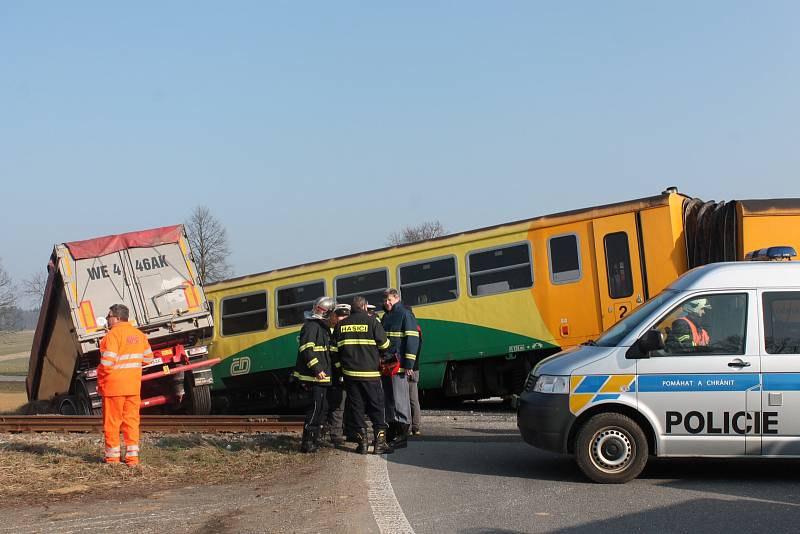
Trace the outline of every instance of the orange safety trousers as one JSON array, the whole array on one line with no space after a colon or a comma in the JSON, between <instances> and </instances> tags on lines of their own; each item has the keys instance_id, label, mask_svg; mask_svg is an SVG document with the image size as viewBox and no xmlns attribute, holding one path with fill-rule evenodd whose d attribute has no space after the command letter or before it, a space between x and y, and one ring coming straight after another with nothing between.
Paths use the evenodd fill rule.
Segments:
<instances>
[{"instance_id":1,"label":"orange safety trousers","mask_svg":"<svg viewBox=\"0 0 800 534\"><path fill-rule=\"evenodd\" d=\"M121 463L120 429L122 432L126 449L125 456L125 464L130 465L137 465L139 461L139 443L140 409L141 395L126 395L122 396L103 396L103 426L105 442L105 463Z\"/></svg>"}]
</instances>

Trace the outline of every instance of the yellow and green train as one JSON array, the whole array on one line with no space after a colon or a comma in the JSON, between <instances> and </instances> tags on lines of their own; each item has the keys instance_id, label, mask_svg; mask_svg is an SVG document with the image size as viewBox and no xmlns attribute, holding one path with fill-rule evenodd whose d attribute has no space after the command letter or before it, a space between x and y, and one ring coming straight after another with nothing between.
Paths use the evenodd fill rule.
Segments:
<instances>
[{"instance_id":1,"label":"yellow and green train","mask_svg":"<svg viewBox=\"0 0 800 534\"><path fill-rule=\"evenodd\" d=\"M424 341L420 362L420 387L428 397L473 398L508 395L520 391L526 374L538 360L559 350L592 339L667 286L690 267L710 262L742 259L746 251L774 245L800 246L800 199L716 202L704 202L684 195L671 188L656 196L545 216L455 234L411 244L369 251L231 279L205 287L215 321L211 353L223 361L214 368L215 387L238 409L265 409L291 405L294 397L286 384L296 357L298 334L304 314L318 296L329 295L344 303L360 294L379 307L382 293L387 287L399 287L404 302L412 307L422 329Z\"/></svg>"}]
</instances>

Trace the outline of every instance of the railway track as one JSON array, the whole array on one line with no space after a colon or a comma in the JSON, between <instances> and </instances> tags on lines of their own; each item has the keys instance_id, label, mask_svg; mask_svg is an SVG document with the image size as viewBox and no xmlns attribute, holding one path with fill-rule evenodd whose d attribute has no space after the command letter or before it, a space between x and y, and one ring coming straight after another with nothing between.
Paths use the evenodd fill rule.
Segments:
<instances>
[{"instance_id":1,"label":"railway track","mask_svg":"<svg viewBox=\"0 0 800 534\"><path fill-rule=\"evenodd\" d=\"M301 432L303 427L302 417L269 415L259 416L223 416L143 415L141 419L141 431L160 433L188 433L192 432L209 433L260 433L269 432L274 433ZM102 416L33 415L35 416L0 416L0 432L20 433L25 432L92 433L102 433Z\"/></svg>"}]
</instances>

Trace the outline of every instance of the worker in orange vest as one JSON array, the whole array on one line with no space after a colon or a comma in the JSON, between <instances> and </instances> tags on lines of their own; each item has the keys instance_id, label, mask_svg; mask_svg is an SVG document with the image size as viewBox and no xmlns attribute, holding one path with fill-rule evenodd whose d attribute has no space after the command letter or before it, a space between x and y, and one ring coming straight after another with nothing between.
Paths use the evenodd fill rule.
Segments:
<instances>
[{"instance_id":1,"label":"worker in orange vest","mask_svg":"<svg viewBox=\"0 0 800 534\"><path fill-rule=\"evenodd\" d=\"M103 423L105 443L105 463L119 464L121 460L120 428L123 434L125 445L125 463L129 466L136 466L139 462L139 434L142 366L153 362L153 355L146 335L129 323L129 310L124 304L116 304L110 307L107 317L109 332L100 342L101 359L97 372L98 390L103 399Z\"/></svg>"}]
</instances>

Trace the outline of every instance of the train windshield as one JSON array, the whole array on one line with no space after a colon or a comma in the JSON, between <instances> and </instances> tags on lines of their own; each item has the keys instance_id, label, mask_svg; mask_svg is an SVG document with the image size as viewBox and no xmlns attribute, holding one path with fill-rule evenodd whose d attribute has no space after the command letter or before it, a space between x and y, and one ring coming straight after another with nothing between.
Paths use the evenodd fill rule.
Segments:
<instances>
[{"instance_id":1,"label":"train windshield","mask_svg":"<svg viewBox=\"0 0 800 534\"><path fill-rule=\"evenodd\" d=\"M596 341L596 346L611 347L615 347L619 345L620 341L643 322L649 318L651 314L666 302L674 297L677 291L671 290L667 290L662 292L658 295L640 307L628 317L617 323L603 333Z\"/></svg>"}]
</instances>

